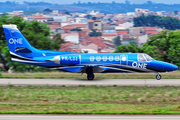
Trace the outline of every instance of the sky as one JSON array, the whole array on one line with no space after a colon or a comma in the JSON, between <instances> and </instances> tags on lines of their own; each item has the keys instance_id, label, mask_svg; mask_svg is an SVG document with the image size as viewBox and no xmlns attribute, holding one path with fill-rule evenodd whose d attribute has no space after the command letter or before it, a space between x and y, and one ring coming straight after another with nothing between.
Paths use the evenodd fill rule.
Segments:
<instances>
[{"instance_id":1,"label":"sky","mask_svg":"<svg viewBox=\"0 0 180 120\"><path fill-rule=\"evenodd\" d=\"M86 2L86 3L90 1L91 2L105 2L112 3L110 2L114 1L118 3L123 3L126 1L124 0L0 0L0 2L11 1L11 2L13 1L21 3L23 3L23 1L34 2L38 2L42 1L51 3L64 4L71 4L75 2L77 3L78 1L82 2ZM158 3L170 4L174 4L176 3L180 4L180 0L151 0L150 1ZM134 3L141 4L146 2L149 1L149 0L128 0L132 3Z\"/></svg>"}]
</instances>

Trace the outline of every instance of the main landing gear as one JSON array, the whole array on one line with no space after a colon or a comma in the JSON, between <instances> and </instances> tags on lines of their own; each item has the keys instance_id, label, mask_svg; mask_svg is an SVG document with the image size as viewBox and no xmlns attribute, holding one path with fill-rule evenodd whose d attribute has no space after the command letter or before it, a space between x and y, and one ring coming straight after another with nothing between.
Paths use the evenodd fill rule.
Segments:
<instances>
[{"instance_id":1,"label":"main landing gear","mask_svg":"<svg viewBox=\"0 0 180 120\"><path fill-rule=\"evenodd\" d=\"M89 80L93 80L94 78L93 67L87 67L86 69L87 79Z\"/></svg>"},{"instance_id":2,"label":"main landing gear","mask_svg":"<svg viewBox=\"0 0 180 120\"><path fill-rule=\"evenodd\" d=\"M161 75L159 73L156 75L156 79L159 80L161 79Z\"/></svg>"},{"instance_id":3,"label":"main landing gear","mask_svg":"<svg viewBox=\"0 0 180 120\"><path fill-rule=\"evenodd\" d=\"M93 73L89 73L89 75L87 72L87 79L89 80L93 80L94 78L94 74Z\"/></svg>"}]
</instances>

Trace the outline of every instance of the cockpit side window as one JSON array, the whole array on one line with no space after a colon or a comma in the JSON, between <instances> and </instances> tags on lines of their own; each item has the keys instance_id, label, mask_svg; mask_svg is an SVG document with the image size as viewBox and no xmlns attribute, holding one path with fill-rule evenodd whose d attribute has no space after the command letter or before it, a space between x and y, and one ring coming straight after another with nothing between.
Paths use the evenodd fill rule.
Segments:
<instances>
[{"instance_id":1,"label":"cockpit side window","mask_svg":"<svg viewBox=\"0 0 180 120\"><path fill-rule=\"evenodd\" d=\"M153 58L146 54L144 54L145 57L147 61L148 62L152 61Z\"/></svg>"},{"instance_id":2,"label":"cockpit side window","mask_svg":"<svg viewBox=\"0 0 180 120\"><path fill-rule=\"evenodd\" d=\"M144 54L139 54L138 57L138 61L142 62L146 62L146 60L144 56L142 55Z\"/></svg>"}]
</instances>

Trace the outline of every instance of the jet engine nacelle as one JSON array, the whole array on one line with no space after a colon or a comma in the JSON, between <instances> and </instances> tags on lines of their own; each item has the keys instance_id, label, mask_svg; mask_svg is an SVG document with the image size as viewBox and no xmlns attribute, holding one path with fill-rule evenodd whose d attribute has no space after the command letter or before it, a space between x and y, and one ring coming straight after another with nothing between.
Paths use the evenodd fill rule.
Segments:
<instances>
[{"instance_id":1,"label":"jet engine nacelle","mask_svg":"<svg viewBox=\"0 0 180 120\"><path fill-rule=\"evenodd\" d=\"M60 56L55 56L53 59L49 60L52 61L57 64L64 65L73 65L81 63L80 62L80 56L78 55L58 55Z\"/></svg>"}]
</instances>

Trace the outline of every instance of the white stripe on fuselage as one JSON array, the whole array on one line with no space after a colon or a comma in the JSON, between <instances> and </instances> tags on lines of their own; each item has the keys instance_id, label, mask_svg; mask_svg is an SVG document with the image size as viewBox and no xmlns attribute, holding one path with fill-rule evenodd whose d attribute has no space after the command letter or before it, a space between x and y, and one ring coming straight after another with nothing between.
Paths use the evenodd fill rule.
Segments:
<instances>
[{"instance_id":1,"label":"white stripe on fuselage","mask_svg":"<svg viewBox=\"0 0 180 120\"><path fill-rule=\"evenodd\" d=\"M104 68L108 68L118 70L129 72L134 72L134 71L123 69L119 68L107 67L100 67L103 69Z\"/></svg>"},{"instance_id":2,"label":"white stripe on fuselage","mask_svg":"<svg viewBox=\"0 0 180 120\"><path fill-rule=\"evenodd\" d=\"M15 58L11 58L12 61L18 62L31 63L48 63L46 62L40 62L34 61L22 60Z\"/></svg>"},{"instance_id":3,"label":"white stripe on fuselage","mask_svg":"<svg viewBox=\"0 0 180 120\"><path fill-rule=\"evenodd\" d=\"M62 67L52 68L50 68L54 70L59 69L69 68L78 67L85 67L83 66L70 66L66 67Z\"/></svg>"},{"instance_id":4,"label":"white stripe on fuselage","mask_svg":"<svg viewBox=\"0 0 180 120\"><path fill-rule=\"evenodd\" d=\"M10 52L10 54L24 59L31 60L32 60L32 59L24 57L23 57L12 52Z\"/></svg>"}]
</instances>

